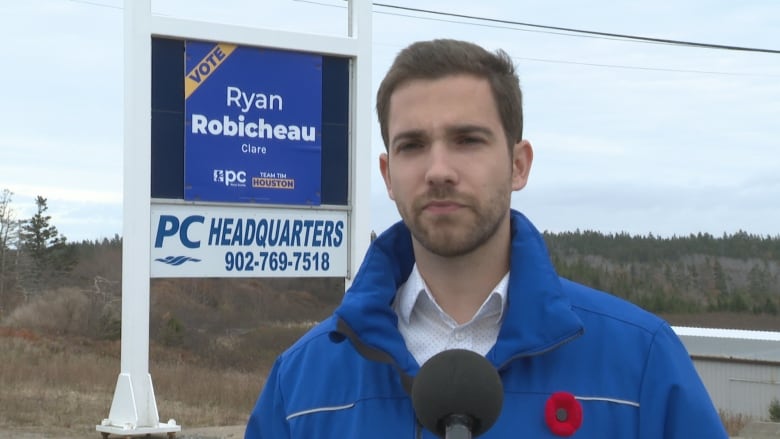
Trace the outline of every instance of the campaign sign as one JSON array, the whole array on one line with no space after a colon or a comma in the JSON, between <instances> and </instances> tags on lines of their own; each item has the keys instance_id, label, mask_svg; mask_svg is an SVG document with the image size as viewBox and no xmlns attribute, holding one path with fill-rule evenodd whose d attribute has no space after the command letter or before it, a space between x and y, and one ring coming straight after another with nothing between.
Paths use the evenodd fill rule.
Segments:
<instances>
[{"instance_id":1,"label":"campaign sign","mask_svg":"<svg viewBox=\"0 0 780 439\"><path fill-rule=\"evenodd\" d=\"M322 56L311 54L229 44L185 41L185 92L184 199L190 201L208 201L303 205L319 205L321 201L322 109Z\"/></svg>"},{"instance_id":2,"label":"campaign sign","mask_svg":"<svg viewBox=\"0 0 780 439\"><path fill-rule=\"evenodd\" d=\"M152 204L151 209L151 277L347 277L347 212L333 210L299 210L274 208L176 205Z\"/></svg>"}]
</instances>

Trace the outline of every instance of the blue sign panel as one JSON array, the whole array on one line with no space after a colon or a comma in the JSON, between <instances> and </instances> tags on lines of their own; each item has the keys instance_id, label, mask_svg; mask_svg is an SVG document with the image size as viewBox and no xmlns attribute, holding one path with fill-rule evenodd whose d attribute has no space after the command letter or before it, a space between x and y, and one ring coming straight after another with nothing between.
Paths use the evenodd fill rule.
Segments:
<instances>
[{"instance_id":1,"label":"blue sign panel","mask_svg":"<svg viewBox=\"0 0 780 439\"><path fill-rule=\"evenodd\" d=\"M185 92L184 199L191 201L246 202L270 204L321 205L322 124L322 56L278 50L222 44L186 41Z\"/></svg>"}]
</instances>

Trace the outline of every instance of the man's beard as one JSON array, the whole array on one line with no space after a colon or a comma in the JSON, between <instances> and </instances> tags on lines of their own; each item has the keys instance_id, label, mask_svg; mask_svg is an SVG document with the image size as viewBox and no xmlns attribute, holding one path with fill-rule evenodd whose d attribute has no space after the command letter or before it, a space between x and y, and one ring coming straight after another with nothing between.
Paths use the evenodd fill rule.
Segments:
<instances>
[{"instance_id":1,"label":"man's beard","mask_svg":"<svg viewBox=\"0 0 780 439\"><path fill-rule=\"evenodd\" d=\"M502 221L509 212L509 196L505 194L497 194L481 202L473 197L466 195L459 195L449 186L435 186L424 196L416 200L412 204L411 212L405 212L399 207L400 213L410 231L416 240L426 249L432 253L444 257L456 257L468 254L482 245L496 233ZM425 205L434 200L443 200L455 202L461 205L460 211L449 215L442 215L433 220L429 218L423 218L423 209Z\"/></svg>"}]
</instances>

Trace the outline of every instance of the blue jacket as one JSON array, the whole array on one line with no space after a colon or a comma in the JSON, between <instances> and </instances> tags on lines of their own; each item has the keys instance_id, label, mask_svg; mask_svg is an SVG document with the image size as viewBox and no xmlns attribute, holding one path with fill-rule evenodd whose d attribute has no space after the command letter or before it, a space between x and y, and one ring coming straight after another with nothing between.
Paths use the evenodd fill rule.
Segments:
<instances>
[{"instance_id":1,"label":"blue jacket","mask_svg":"<svg viewBox=\"0 0 780 439\"><path fill-rule=\"evenodd\" d=\"M485 357L498 369L504 388L503 411L494 425L481 438L556 438L545 420L545 405L553 393L561 391L574 395L582 408L582 424L571 437L601 439L658 439L727 438L723 425L681 342L664 321L621 299L559 277L552 266L541 235L521 213L511 211L512 234L508 304L497 342ZM397 329L397 318L391 306L397 289L407 278L414 264L410 232L399 222L373 241L360 268L336 312L307 333L277 359L247 425L246 439L297 438L435 438L416 421L408 390L419 368Z\"/></svg>"}]
</instances>

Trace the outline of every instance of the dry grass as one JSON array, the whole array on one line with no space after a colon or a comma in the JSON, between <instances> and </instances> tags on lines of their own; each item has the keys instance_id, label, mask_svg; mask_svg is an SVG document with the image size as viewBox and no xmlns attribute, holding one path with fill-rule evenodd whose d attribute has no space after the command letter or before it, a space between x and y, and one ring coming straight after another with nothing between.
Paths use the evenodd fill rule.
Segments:
<instances>
[{"instance_id":1,"label":"dry grass","mask_svg":"<svg viewBox=\"0 0 780 439\"><path fill-rule=\"evenodd\" d=\"M87 437L95 434L95 425L108 416L120 367L120 341L95 338L95 305L84 290L63 289L18 308L3 320L0 327L0 439L22 435L3 436L3 432L45 427L50 429L43 435L37 429L35 437ZM277 354L298 339L314 322L254 321L234 328L217 326L208 330L186 325L181 342L164 348L153 341L151 345L150 367L161 423L173 418L186 428L244 424L255 402L264 376ZM721 418L730 435L737 435L750 420L745 416L721 412ZM201 320L213 313L180 313ZM165 306L158 304L158 314L167 315Z\"/></svg>"},{"instance_id":2,"label":"dry grass","mask_svg":"<svg viewBox=\"0 0 780 439\"><path fill-rule=\"evenodd\" d=\"M95 425L108 416L120 366L118 342L100 342L72 337L67 339L40 335L25 329L0 327L0 430L23 431L14 429L49 427L50 431L40 437L84 437L95 434ZM150 357L152 362L150 366L161 423L171 418L187 428L244 424L252 408L262 385L261 373L211 369L203 365L196 364L183 352L153 348ZM720 416L730 436L737 435L751 419L743 415L721 412Z\"/></svg>"},{"instance_id":3,"label":"dry grass","mask_svg":"<svg viewBox=\"0 0 780 439\"><path fill-rule=\"evenodd\" d=\"M719 414L729 436L737 436L744 427L752 420L749 416L742 414L736 414L720 410Z\"/></svg>"},{"instance_id":4,"label":"dry grass","mask_svg":"<svg viewBox=\"0 0 780 439\"><path fill-rule=\"evenodd\" d=\"M90 299L86 291L75 288L61 288L56 289L14 309L8 316L3 319L3 325L20 328L34 328L38 331L53 333L66 333L85 334L88 330Z\"/></svg>"},{"instance_id":5,"label":"dry grass","mask_svg":"<svg viewBox=\"0 0 780 439\"><path fill-rule=\"evenodd\" d=\"M176 365L156 365L151 368L160 414L162 421L172 418L191 427L232 425L245 423L254 405L263 383L257 374L234 371L216 371L199 367L193 367L182 364Z\"/></svg>"},{"instance_id":6,"label":"dry grass","mask_svg":"<svg viewBox=\"0 0 780 439\"><path fill-rule=\"evenodd\" d=\"M0 428L44 426L94 434L95 425L108 416L120 367L118 343L44 337L23 329L0 328ZM171 418L188 427L230 425L244 423L255 402L262 383L260 373L210 370L202 366L194 365L180 358L164 358L155 362L154 351L151 355L151 370L157 403L162 423Z\"/></svg>"}]
</instances>

